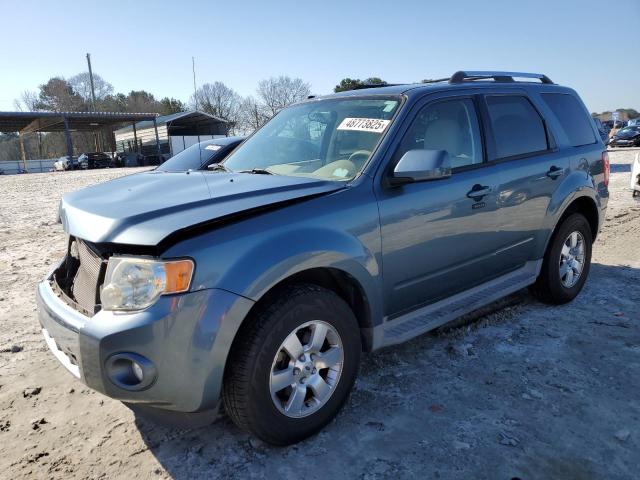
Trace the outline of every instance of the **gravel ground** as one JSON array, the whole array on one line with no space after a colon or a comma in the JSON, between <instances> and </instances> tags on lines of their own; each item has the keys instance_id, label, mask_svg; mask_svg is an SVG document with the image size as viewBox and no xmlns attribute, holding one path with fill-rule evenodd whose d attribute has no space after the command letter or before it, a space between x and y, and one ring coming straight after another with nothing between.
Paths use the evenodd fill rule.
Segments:
<instances>
[{"instance_id":1,"label":"gravel ground","mask_svg":"<svg viewBox=\"0 0 640 480\"><path fill-rule=\"evenodd\" d=\"M132 172L127 169L0 177L0 471L5 478L231 478L392 478L490 478L494 479L571 478L637 479L640 468L640 312L640 205L633 201L627 189L631 162L636 151L612 151L611 197L605 225L595 245L591 275L581 295L569 305L557 307L542 306L523 291L463 325L422 336L406 344L365 356L356 388L339 417L317 436L290 448L272 448L242 433L225 417L209 427L194 429L168 428L136 417L124 405L83 387L56 362L42 341L35 310L34 287L64 251L64 235L54 216L62 193Z\"/></svg>"}]
</instances>

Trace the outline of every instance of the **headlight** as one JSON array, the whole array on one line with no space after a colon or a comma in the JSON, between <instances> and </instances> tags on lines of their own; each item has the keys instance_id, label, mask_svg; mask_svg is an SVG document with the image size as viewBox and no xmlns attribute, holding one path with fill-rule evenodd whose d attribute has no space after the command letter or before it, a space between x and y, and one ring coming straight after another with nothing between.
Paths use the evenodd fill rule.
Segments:
<instances>
[{"instance_id":1,"label":"headlight","mask_svg":"<svg viewBox=\"0 0 640 480\"><path fill-rule=\"evenodd\" d=\"M193 260L162 261L142 258L113 256L109 258L103 289L100 293L102 308L108 310L132 311L145 309L154 303L161 295L184 292L189 289L194 268Z\"/></svg>"}]
</instances>

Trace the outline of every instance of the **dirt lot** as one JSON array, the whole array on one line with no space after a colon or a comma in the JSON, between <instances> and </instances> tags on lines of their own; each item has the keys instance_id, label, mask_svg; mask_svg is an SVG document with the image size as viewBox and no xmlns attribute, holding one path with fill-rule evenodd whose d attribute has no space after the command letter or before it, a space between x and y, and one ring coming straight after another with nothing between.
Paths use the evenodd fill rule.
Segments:
<instances>
[{"instance_id":1,"label":"dirt lot","mask_svg":"<svg viewBox=\"0 0 640 480\"><path fill-rule=\"evenodd\" d=\"M86 389L54 361L43 342L35 313L34 288L64 250L64 235L55 218L58 200L65 192L132 172L128 169L0 177L0 447L0 476L4 478L225 478L229 477L306 478L546 478L639 478L640 459L640 209L626 189L634 151L612 152L611 198L606 224L595 245L591 275L582 294L572 304L554 308L542 305L523 292L506 306L465 326L423 336L411 342L365 357L355 390L338 418L317 436L290 448L272 448L247 436L225 417L210 427L190 430L161 427L139 418L120 403Z\"/></svg>"}]
</instances>

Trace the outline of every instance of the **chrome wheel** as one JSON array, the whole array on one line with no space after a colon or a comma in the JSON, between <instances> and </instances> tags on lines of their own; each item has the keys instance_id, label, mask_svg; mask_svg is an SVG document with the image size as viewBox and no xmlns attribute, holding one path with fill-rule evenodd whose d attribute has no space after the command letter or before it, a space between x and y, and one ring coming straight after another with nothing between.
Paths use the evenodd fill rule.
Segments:
<instances>
[{"instance_id":1,"label":"chrome wheel","mask_svg":"<svg viewBox=\"0 0 640 480\"><path fill-rule=\"evenodd\" d=\"M573 231L564 241L561 251L559 263L559 273L562 285L567 288L572 288L578 281L583 271L585 260L585 243L583 235L578 231Z\"/></svg>"},{"instance_id":2,"label":"chrome wheel","mask_svg":"<svg viewBox=\"0 0 640 480\"><path fill-rule=\"evenodd\" d=\"M280 412L289 417L296 418L305 417L319 410L328 400L337 387L343 367L344 351L340 336L332 326L324 321L317 320L305 323L289 334L280 347L272 364L270 376L270 391L273 402Z\"/></svg>"}]
</instances>

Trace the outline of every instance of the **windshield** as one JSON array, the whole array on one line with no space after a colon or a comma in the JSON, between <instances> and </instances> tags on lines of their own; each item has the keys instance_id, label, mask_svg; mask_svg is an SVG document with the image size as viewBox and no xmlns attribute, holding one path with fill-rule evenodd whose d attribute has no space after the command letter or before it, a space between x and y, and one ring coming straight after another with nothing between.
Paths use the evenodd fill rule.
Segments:
<instances>
[{"instance_id":1,"label":"windshield","mask_svg":"<svg viewBox=\"0 0 640 480\"><path fill-rule=\"evenodd\" d=\"M178 153L162 164L155 170L164 171L178 171L197 170L210 161L222 147L211 142L201 142L193 145Z\"/></svg>"},{"instance_id":2,"label":"windshield","mask_svg":"<svg viewBox=\"0 0 640 480\"><path fill-rule=\"evenodd\" d=\"M264 173L299 176L342 181L352 179L363 169L390 123L400 103L398 97L346 98L312 101L284 109L228 157L223 165L230 171L260 171Z\"/></svg>"}]
</instances>

